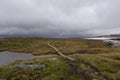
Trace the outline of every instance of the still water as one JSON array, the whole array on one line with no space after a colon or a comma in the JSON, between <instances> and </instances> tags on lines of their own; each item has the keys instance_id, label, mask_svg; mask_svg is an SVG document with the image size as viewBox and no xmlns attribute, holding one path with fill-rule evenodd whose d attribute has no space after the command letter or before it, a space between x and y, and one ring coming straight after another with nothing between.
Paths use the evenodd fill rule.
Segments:
<instances>
[{"instance_id":1,"label":"still water","mask_svg":"<svg viewBox=\"0 0 120 80\"><path fill-rule=\"evenodd\" d=\"M5 52L0 52L0 66L3 66L15 61L16 60L20 60L33 58L34 56L32 54L24 53L19 53L15 52L3 51Z\"/></svg>"}]
</instances>

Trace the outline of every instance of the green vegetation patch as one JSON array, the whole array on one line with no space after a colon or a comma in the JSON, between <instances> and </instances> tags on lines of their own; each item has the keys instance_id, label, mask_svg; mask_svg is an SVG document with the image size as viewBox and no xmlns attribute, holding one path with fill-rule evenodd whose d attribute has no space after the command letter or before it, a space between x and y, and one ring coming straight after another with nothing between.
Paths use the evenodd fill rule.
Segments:
<instances>
[{"instance_id":1,"label":"green vegetation patch","mask_svg":"<svg viewBox=\"0 0 120 80\"><path fill-rule=\"evenodd\" d=\"M76 59L84 64L84 66L82 66L81 64L79 68L83 70L86 70L86 68L88 69L92 68L90 69L95 71L91 71L89 74L97 72L98 75L95 75L99 78L101 78L102 77L106 79L113 80L119 80L120 78L120 60L118 58L120 57L120 53L115 53L117 54L112 53L114 54L91 54L93 55L89 54L85 55L80 55L74 56ZM89 67L85 67L88 65L89 65ZM117 61L116 59L117 56ZM94 74L93 77L94 79Z\"/></svg>"},{"instance_id":2,"label":"green vegetation patch","mask_svg":"<svg viewBox=\"0 0 120 80\"><path fill-rule=\"evenodd\" d=\"M50 60L50 58L36 58L32 60L27 60L28 63L30 61L31 63L31 61L35 64L43 64L47 67L45 69L39 70L31 70L16 68L10 68L7 66L8 67L1 67L0 70L0 74L3 74L1 75L0 76L1 79L14 80L65 80L63 79L70 80L83 80L80 77L76 76L75 72L74 74L71 68L67 62L67 60L65 60L59 57L56 58L59 60ZM16 61L16 62L10 65L9 66L10 66L21 63L22 62L26 62L26 61Z\"/></svg>"}]
</instances>

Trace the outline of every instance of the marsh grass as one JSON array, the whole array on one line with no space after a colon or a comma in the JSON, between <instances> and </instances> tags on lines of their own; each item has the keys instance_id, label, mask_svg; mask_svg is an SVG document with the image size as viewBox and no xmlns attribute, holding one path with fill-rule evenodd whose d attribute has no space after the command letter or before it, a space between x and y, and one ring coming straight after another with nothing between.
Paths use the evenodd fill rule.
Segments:
<instances>
[{"instance_id":1,"label":"marsh grass","mask_svg":"<svg viewBox=\"0 0 120 80\"><path fill-rule=\"evenodd\" d=\"M78 59L78 61L82 61L83 63L88 64L91 66L93 67L91 68L97 69L99 73L110 80L119 80L120 78L120 62L119 57L120 59L120 53L112 53L108 54L95 54L89 55L91 54L83 55L75 56L76 59ZM102 76L99 75L98 77L100 78ZM82 70L84 70L83 68Z\"/></svg>"},{"instance_id":2,"label":"marsh grass","mask_svg":"<svg viewBox=\"0 0 120 80\"><path fill-rule=\"evenodd\" d=\"M75 75L77 74L74 74L70 67L67 63L67 61L58 56L55 56L60 59L57 61L53 61L48 59L51 57L43 58L36 58L31 60L27 60L27 62L29 61L31 61L35 63L36 64L42 64L46 65L46 69L40 70L28 70L13 68L7 68L9 67L2 68L1 66L0 73L0 74L4 74L2 75L0 75L0 79L1 78L9 80L60 80L64 79L75 80L83 80L79 77ZM10 65L12 65L17 64L22 62L26 62L26 61L24 61L20 60L22 61L17 61Z\"/></svg>"},{"instance_id":3,"label":"marsh grass","mask_svg":"<svg viewBox=\"0 0 120 80\"><path fill-rule=\"evenodd\" d=\"M66 55L72 54L76 54L77 52L77 55L69 55L72 57L76 59L79 64L77 64L77 66L79 69L79 70L83 72L85 76L87 76L89 79L90 80L94 79L101 80L105 78L105 79L110 80L120 80L120 48L114 48L106 44L101 41L92 40L76 39L53 39L35 38L6 38L8 39L1 40L0 43L0 51L9 51L22 52L31 53L34 55L52 54L56 54L54 50L47 46L47 42L51 43L53 45ZM50 62L49 57L43 58L37 58L27 61L31 61L37 64L44 64L46 65L46 69L44 70L32 70L14 69L9 68L9 66L4 67L0 67L0 77L1 79L16 80L58 80L83 80L82 78L75 73L72 69L69 64L70 61L66 60L59 56L54 56L60 59L57 61L51 61ZM13 65L20 62L24 62L23 60L19 60L9 65ZM95 74L96 71L99 74Z\"/></svg>"},{"instance_id":4,"label":"marsh grass","mask_svg":"<svg viewBox=\"0 0 120 80\"><path fill-rule=\"evenodd\" d=\"M47 42L49 42L61 51L62 53L67 54L82 53L92 53L94 54L106 52L109 52L114 49L110 47L105 44L101 41L86 40L82 39L53 39L37 38L9 38L7 39L1 40L0 43L0 51L7 51L22 52L31 53L35 55L50 54L55 54L55 51L49 47L48 48Z\"/></svg>"}]
</instances>

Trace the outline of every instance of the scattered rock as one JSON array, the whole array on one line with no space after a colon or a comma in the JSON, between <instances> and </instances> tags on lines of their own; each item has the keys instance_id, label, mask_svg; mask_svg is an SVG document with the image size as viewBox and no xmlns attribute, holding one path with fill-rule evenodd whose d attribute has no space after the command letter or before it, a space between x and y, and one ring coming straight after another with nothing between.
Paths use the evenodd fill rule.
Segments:
<instances>
[{"instance_id":1,"label":"scattered rock","mask_svg":"<svg viewBox=\"0 0 120 80\"><path fill-rule=\"evenodd\" d=\"M29 62L26 62L28 63L22 63L16 64L10 67L13 68L19 68L31 70L38 70L45 69L47 67L43 64L38 64L40 65Z\"/></svg>"}]
</instances>

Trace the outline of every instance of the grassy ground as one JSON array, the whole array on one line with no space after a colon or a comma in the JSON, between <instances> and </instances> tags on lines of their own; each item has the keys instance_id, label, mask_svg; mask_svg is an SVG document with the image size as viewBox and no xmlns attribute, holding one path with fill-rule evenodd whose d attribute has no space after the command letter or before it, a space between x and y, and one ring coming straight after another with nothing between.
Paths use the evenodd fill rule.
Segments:
<instances>
[{"instance_id":1,"label":"grassy ground","mask_svg":"<svg viewBox=\"0 0 120 80\"><path fill-rule=\"evenodd\" d=\"M28 61L32 62L31 61L35 63L36 64L42 64L46 65L46 68L42 70L28 70L17 68L9 68L8 66L0 68L0 77L1 79L14 80L94 80L92 79L101 80L120 80L120 54L116 53L113 55L114 54L107 55L109 54L94 54L76 55L72 55L70 56L76 59L76 61L69 61L58 56L54 56L53 58L57 58L59 59L54 61L50 60L49 61L49 57L43 58L36 58L31 60L27 60L28 63ZM20 61L16 61L15 63L9 64L11 65L18 64L16 63L27 62L22 60Z\"/></svg>"},{"instance_id":2,"label":"grassy ground","mask_svg":"<svg viewBox=\"0 0 120 80\"><path fill-rule=\"evenodd\" d=\"M46 65L46 68L42 70L28 70L16 68L1 67L0 72L1 75L0 76L1 79L14 80L82 80L82 78L78 77L72 70L68 63L67 64L67 60L65 60L58 56L55 56L59 59L56 61L49 60L49 58L36 58L31 60L27 60L28 63L28 61L32 62L31 61L35 63L36 64L42 64ZM22 62L27 62L25 61L17 61L14 63L10 65L12 65Z\"/></svg>"},{"instance_id":3,"label":"grassy ground","mask_svg":"<svg viewBox=\"0 0 120 80\"><path fill-rule=\"evenodd\" d=\"M99 80L103 80L100 78L104 78L108 80L120 80L120 53L112 53L108 54L108 53L106 54L95 54L89 55L91 54L84 55L74 56L78 61L82 62L82 66L81 64L79 64L79 68L84 71L86 71L85 75L89 77L90 78L98 78ZM97 75L95 74L96 72L97 74Z\"/></svg>"},{"instance_id":4,"label":"grassy ground","mask_svg":"<svg viewBox=\"0 0 120 80\"><path fill-rule=\"evenodd\" d=\"M54 50L53 50L46 45L47 42L49 42L56 47L62 52L67 55L68 54L74 54L76 55L69 55L72 57L76 59L76 61L71 61L61 58L63 57L57 56L53 56L57 58L59 59L54 61L50 60L49 61L49 57L43 58L37 58L27 61L31 61L37 64L42 64L46 65L46 69L42 70L27 70L15 68L9 68L9 66L0 67L0 77L1 79L14 80L94 80L92 79L101 80L120 80L120 48L113 48L105 44L101 41L97 41L80 39L52 39L34 38L12 38L8 39L5 39L0 41L0 50L3 51L8 51L27 52L31 52L31 53L36 55L47 54L55 54ZM17 61L14 63L9 65L13 65L17 63L24 62L24 61L20 60L22 61ZM75 54L76 53L81 53L79 54Z\"/></svg>"},{"instance_id":5,"label":"grassy ground","mask_svg":"<svg viewBox=\"0 0 120 80\"><path fill-rule=\"evenodd\" d=\"M101 41L86 40L82 39L52 39L36 38L10 38L8 39L0 40L0 50L3 51L12 51L21 52L25 52L29 53L29 52L35 55L48 54L55 54L54 50L52 50L52 49L48 47L47 42L49 42L56 47L62 52L65 54L83 53L95 53L93 54L102 53L114 51L120 51L120 50L116 48L112 48L108 46L107 46Z\"/></svg>"}]
</instances>

